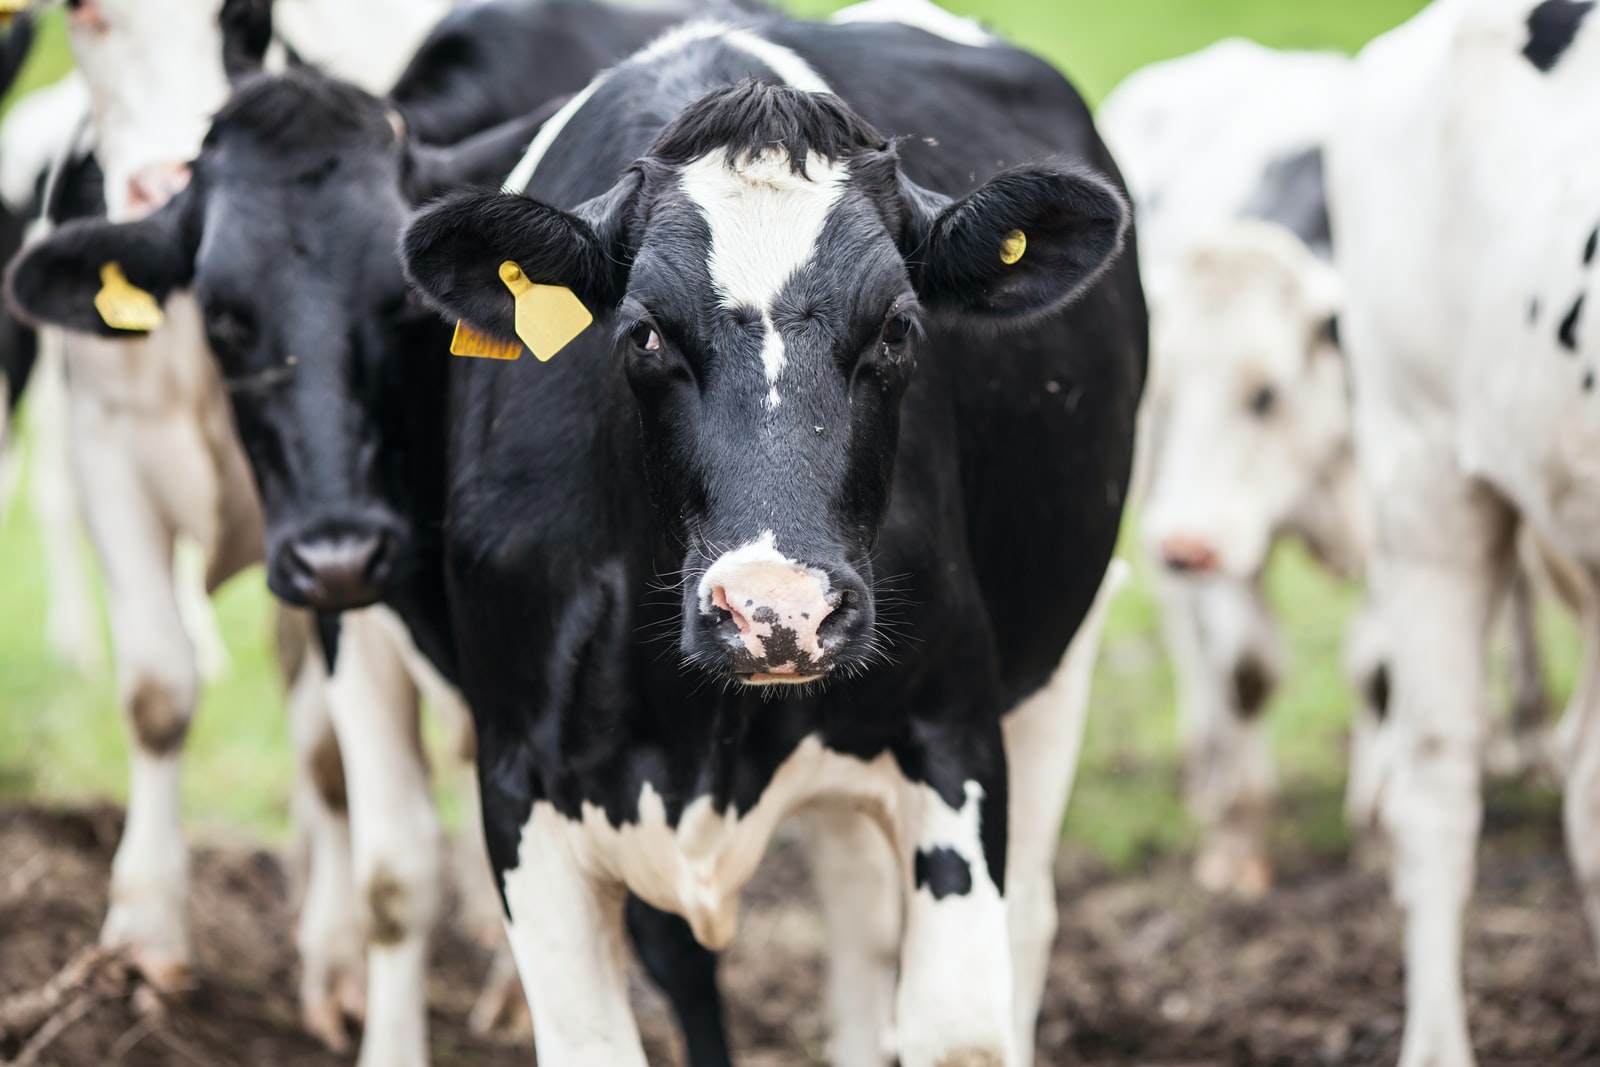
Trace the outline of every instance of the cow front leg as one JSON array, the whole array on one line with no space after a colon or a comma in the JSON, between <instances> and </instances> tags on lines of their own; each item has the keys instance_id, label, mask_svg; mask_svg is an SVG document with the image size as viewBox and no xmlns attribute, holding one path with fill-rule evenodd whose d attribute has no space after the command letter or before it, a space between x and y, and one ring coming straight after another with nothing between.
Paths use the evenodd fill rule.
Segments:
<instances>
[{"instance_id":1,"label":"cow front leg","mask_svg":"<svg viewBox=\"0 0 1600 1067\"><path fill-rule=\"evenodd\" d=\"M1578 881L1596 950L1600 953L1600 605L1591 587L1580 614L1584 640L1583 674L1568 711L1570 750L1558 754L1570 767L1564 801L1564 822L1568 853Z\"/></svg>"},{"instance_id":2,"label":"cow front leg","mask_svg":"<svg viewBox=\"0 0 1600 1067\"><path fill-rule=\"evenodd\" d=\"M837 1067L882 1067L893 1058L893 1011L901 927L901 886L897 859L880 825L869 815L842 802L820 804L805 814L814 884L823 910L827 938L828 996L832 1022L829 1059Z\"/></svg>"},{"instance_id":3,"label":"cow front leg","mask_svg":"<svg viewBox=\"0 0 1600 1067\"><path fill-rule=\"evenodd\" d=\"M1014 1013L1018 1065L1025 1067L1033 1062L1037 1016L1046 982L1050 954L1058 927L1054 871L1061 824L1074 779L1088 713L1091 683L1105 617L1111 601L1128 576L1127 564L1113 560L1095 601L1048 684L1007 715L1002 723L1008 769L1009 821L1006 874L1006 890L1014 982Z\"/></svg>"},{"instance_id":4,"label":"cow front leg","mask_svg":"<svg viewBox=\"0 0 1600 1067\"><path fill-rule=\"evenodd\" d=\"M899 761L909 774L900 791L895 820L895 842L905 887L905 923L896 1011L900 1058L903 1067L1016 1067L1013 1007L1013 983L1004 882L1006 865L1007 793L1004 754L998 721L991 721L984 730L950 730L930 725L916 731L921 743Z\"/></svg>"},{"instance_id":5,"label":"cow front leg","mask_svg":"<svg viewBox=\"0 0 1600 1067\"><path fill-rule=\"evenodd\" d=\"M491 839L517 841L514 864L501 873L508 914L507 932L532 1012L537 1059L541 1067L646 1067L646 1059L628 996L623 927L624 887L600 876L578 858L571 824L546 801L535 802L521 830L494 825L498 814L514 807L485 791L485 812Z\"/></svg>"},{"instance_id":6,"label":"cow front leg","mask_svg":"<svg viewBox=\"0 0 1600 1067\"><path fill-rule=\"evenodd\" d=\"M124 424L91 402L73 405L74 467L85 517L104 573L119 697L132 748L127 818L112 869L109 910L100 936L104 945L124 950L147 980L158 989L175 990L188 985L191 948L186 916L189 892L188 861L180 817L180 754L197 701L198 682L193 653L178 612L173 575L174 531L144 489L141 473L122 442Z\"/></svg>"},{"instance_id":7,"label":"cow front leg","mask_svg":"<svg viewBox=\"0 0 1600 1067\"><path fill-rule=\"evenodd\" d=\"M629 894L625 911L627 928L641 962L658 988L668 997L683 1038L690 1067L730 1067L732 1060L727 1044L722 1003L717 981L718 956L696 941L687 920L655 908L635 896Z\"/></svg>"},{"instance_id":8,"label":"cow front leg","mask_svg":"<svg viewBox=\"0 0 1600 1067\"><path fill-rule=\"evenodd\" d=\"M425 985L427 944L442 902L442 833L433 805L419 734L417 691L394 642L394 631L373 608L342 615L334 667L328 690L328 703L345 770L357 892L364 921L368 951L367 1016L359 1062L362 1067L424 1067L428 1059Z\"/></svg>"}]
</instances>

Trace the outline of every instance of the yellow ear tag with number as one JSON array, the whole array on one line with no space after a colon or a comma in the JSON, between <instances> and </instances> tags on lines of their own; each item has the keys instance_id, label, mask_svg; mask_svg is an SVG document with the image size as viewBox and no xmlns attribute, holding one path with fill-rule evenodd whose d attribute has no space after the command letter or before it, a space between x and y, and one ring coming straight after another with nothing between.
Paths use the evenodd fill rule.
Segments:
<instances>
[{"instance_id":1,"label":"yellow ear tag with number","mask_svg":"<svg viewBox=\"0 0 1600 1067\"><path fill-rule=\"evenodd\" d=\"M154 296L129 282L117 261L110 261L99 268L102 286L94 299L94 305L105 323L114 329L130 331L148 332L160 326L164 319L161 306Z\"/></svg>"},{"instance_id":2,"label":"yellow ear tag with number","mask_svg":"<svg viewBox=\"0 0 1600 1067\"><path fill-rule=\"evenodd\" d=\"M1012 230L1003 238L1000 254L1001 262L1007 265L1012 265L1018 262L1024 255L1027 245L1026 235L1020 230Z\"/></svg>"},{"instance_id":3,"label":"yellow ear tag with number","mask_svg":"<svg viewBox=\"0 0 1600 1067\"><path fill-rule=\"evenodd\" d=\"M500 265L499 275L515 298L515 330L520 339L540 362L548 361L585 331L593 321L593 315L567 287L530 283L516 262L507 260Z\"/></svg>"},{"instance_id":4,"label":"yellow ear tag with number","mask_svg":"<svg viewBox=\"0 0 1600 1067\"><path fill-rule=\"evenodd\" d=\"M463 320L458 320L449 350L453 355L504 360L515 360L521 357L522 346L519 342L499 340L476 329Z\"/></svg>"}]
</instances>

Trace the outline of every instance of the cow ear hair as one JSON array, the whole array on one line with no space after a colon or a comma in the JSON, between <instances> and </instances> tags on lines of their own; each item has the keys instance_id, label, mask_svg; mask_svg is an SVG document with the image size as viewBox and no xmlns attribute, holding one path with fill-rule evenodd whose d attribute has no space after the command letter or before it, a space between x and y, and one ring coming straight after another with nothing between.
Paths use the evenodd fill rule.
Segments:
<instances>
[{"instance_id":1,"label":"cow ear hair","mask_svg":"<svg viewBox=\"0 0 1600 1067\"><path fill-rule=\"evenodd\" d=\"M159 303L192 279L194 256L198 244L189 217L193 185L149 217L132 223L110 223L103 219L81 219L66 223L49 236L24 249L11 263L5 278L6 303L19 318L36 326L54 325L81 332L125 338L143 333L108 326L94 300L106 283L102 273L107 264L116 263L128 283L151 294Z\"/></svg>"},{"instance_id":2,"label":"cow ear hair","mask_svg":"<svg viewBox=\"0 0 1600 1067\"><path fill-rule=\"evenodd\" d=\"M902 198L907 216L903 246L921 304L935 312L997 325L1022 324L1062 308L1086 291L1114 259L1124 239L1131 215L1125 198L1108 180L1066 160L1052 159L1007 170L954 203L903 180Z\"/></svg>"},{"instance_id":3,"label":"cow ear hair","mask_svg":"<svg viewBox=\"0 0 1600 1067\"><path fill-rule=\"evenodd\" d=\"M468 191L449 195L420 210L401 236L400 255L407 277L437 310L501 339L516 340L514 297L500 274L502 263L514 262L527 282L566 287L597 317L620 300L628 271L620 242L638 178L625 176L609 191L569 212L517 194Z\"/></svg>"}]
</instances>

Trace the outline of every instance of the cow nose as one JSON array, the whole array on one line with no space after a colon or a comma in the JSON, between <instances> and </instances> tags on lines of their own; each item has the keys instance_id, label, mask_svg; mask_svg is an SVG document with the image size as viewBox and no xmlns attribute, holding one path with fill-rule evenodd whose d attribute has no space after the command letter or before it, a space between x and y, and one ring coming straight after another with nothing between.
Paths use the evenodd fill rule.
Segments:
<instances>
[{"instance_id":1,"label":"cow nose","mask_svg":"<svg viewBox=\"0 0 1600 1067\"><path fill-rule=\"evenodd\" d=\"M377 601L387 572L390 553L387 536L380 532L366 535L309 538L295 541L285 546L285 567L290 584L309 606L324 611L343 611L368 606Z\"/></svg>"},{"instance_id":2,"label":"cow nose","mask_svg":"<svg viewBox=\"0 0 1600 1067\"><path fill-rule=\"evenodd\" d=\"M1174 536L1163 539L1160 544L1160 551L1163 561L1169 569L1182 573L1207 574L1217 569L1218 561L1215 551L1203 541L1189 537Z\"/></svg>"},{"instance_id":3,"label":"cow nose","mask_svg":"<svg viewBox=\"0 0 1600 1067\"><path fill-rule=\"evenodd\" d=\"M186 187L191 177L191 172L188 164L172 163L161 163L146 166L135 172L130 178L128 184L128 210L133 219L141 218L159 209Z\"/></svg>"},{"instance_id":4,"label":"cow nose","mask_svg":"<svg viewBox=\"0 0 1600 1067\"><path fill-rule=\"evenodd\" d=\"M784 562L753 560L714 566L707 574L710 605L725 612L738 632L734 638L756 668L751 675L758 680L777 680L818 673L833 644L823 624L833 616L841 598L830 594L826 578L817 571Z\"/></svg>"}]
</instances>

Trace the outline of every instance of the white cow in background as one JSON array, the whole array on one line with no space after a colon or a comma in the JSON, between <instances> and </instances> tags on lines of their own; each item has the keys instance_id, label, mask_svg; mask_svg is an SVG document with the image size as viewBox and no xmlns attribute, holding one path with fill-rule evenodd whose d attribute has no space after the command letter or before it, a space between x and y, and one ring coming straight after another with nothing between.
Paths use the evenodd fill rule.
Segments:
<instances>
[{"instance_id":1,"label":"white cow in background","mask_svg":"<svg viewBox=\"0 0 1600 1067\"><path fill-rule=\"evenodd\" d=\"M1347 301L1341 332L1356 380L1355 427L1360 462L1375 516L1371 569L1390 638L1396 754L1383 812L1395 846L1395 892L1406 914L1407 1017L1401 1067L1466 1067L1474 1063L1462 986L1462 929L1481 818L1480 753L1486 739L1484 639L1513 574L1515 533L1523 523L1575 562L1586 586L1585 673L1563 727L1570 767L1565 810L1570 853L1592 929L1600 930L1600 623L1594 596L1600 561L1600 332L1594 320L1600 285L1600 12L1572 0L1442 0L1366 49L1357 60L1350 96L1328 142L1329 191Z\"/></svg>"},{"instance_id":2,"label":"white cow in background","mask_svg":"<svg viewBox=\"0 0 1600 1067\"><path fill-rule=\"evenodd\" d=\"M1298 537L1334 574L1360 575L1367 536L1351 448L1346 373L1332 326L1340 304L1340 281L1330 264L1320 147L1350 62L1332 54L1280 52L1232 39L1186 57L1153 65L1132 75L1106 101L1098 120L1136 198L1141 256L1152 307L1152 379L1141 429L1144 540L1155 558L1164 629L1177 674L1190 808L1205 830L1195 873L1207 888L1259 895L1271 883L1266 845L1274 772L1262 710L1284 669L1283 643L1261 585L1272 546L1283 537ZM1351 643L1351 667L1359 692L1381 699L1380 642L1365 632ZM1365 769L1351 794L1357 808L1369 801L1378 772ZM1362 728L1358 740L1376 738L1376 728Z\"/></svg>"}]
</instances>

